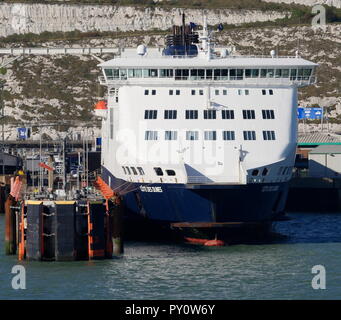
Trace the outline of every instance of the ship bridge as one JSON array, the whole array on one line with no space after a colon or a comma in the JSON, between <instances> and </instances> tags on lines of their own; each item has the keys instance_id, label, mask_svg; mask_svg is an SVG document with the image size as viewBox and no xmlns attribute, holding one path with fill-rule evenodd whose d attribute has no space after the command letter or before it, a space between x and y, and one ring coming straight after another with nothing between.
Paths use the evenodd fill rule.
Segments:
<instances>
[{"instance_id":1,"label":"ship bridge","mask_svg":"<svg viewBox=\"0 0 341 320\"><path fill-rule=\"evenodd\" d=\"M145 56L138 56L135 49L125 50L120 57L105 62L98 65L103 69L103 74L99 79L102 85L107 85L122 86L127 85L150 84L168 85L176 83L178 85L188 85L188 82L209 83L215 84L219 83L239 86L243 84L252 85L294 85L300 87L312 84L316 82L315 68L319 65L297 56L276 56L272 55L266 56L245 56L229 55L225 57L217 56L209 60L196 56L164 56L158 48L149 49Z\"/></svg>"}]
</instances>

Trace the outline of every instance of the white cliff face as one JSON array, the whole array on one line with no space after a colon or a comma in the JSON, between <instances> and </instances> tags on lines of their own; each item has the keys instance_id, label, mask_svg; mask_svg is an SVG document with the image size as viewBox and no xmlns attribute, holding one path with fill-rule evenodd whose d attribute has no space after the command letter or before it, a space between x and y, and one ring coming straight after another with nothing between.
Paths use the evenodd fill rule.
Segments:
<instances>
[{"instance_id":1,"label":"white cliff face","mask_svg":"<svg viewBox=\"0 0 341 320\"><path fill-rule=\"evenodd\" d=\"M341 8L341 0L261 0L266 2L281 3L288 3L286 4L294 3L308 6L312 6L318 4L326 5L331 6L338 7L336 8Z\"/></svg>"},{"instance_id":2,"label":"white cliff face","mask_svg":"<svg viewBox=\"0 0 341 320\"><path fill-rule=\"evenodd\" d=\"M147 8L143 9L131 7L122 7L103 5L91 5L41 4L13 4L5 3L0 5L0 36L4 37L16 33L22 34L31 32L39 34L45 31L53 32L60 31L64 32L78 30L84 32L97 30L98 31L123 31L146 30L158 29L165 30L169 28L174 24L179 24L181 15L183 10L179 8L174 8L170 10L159 8ZM208 24L215 24L222 23L233 24L239 24L247 22L265 21L283 18L289 13L272 11L219 9L210 11L208 18ZM186 20L201 23L202 19L202 10L196 9L186 9Z\"/></svg>"}]
</instances>

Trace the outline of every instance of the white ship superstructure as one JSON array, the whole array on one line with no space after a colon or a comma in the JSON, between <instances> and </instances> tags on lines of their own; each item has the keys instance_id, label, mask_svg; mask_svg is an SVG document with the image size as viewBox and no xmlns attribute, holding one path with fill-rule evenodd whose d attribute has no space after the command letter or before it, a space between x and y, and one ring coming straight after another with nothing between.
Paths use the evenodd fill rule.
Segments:
<instances>
[{"instance_id":1,"label":"white ship superstructure","mask_svg":"<svg viewBox=\"0 0 341 320\"><path fill-rule=\"evenodd\" d=\"M199 190L192 200L209 199L203 207L211 221L236 220L237 213L223 215L228 208L238 208L238 204L225 205L230 193L235 200L246 198L248 191L272 194L258 200L272 202L260 206L264 212L255 214L254 220L268 218L283 205L284 186L290 178L294 163L297 135L297 89L315 83L315 69L317 65L300 57L298 53L294 56L280 57L273 51L266 56L239 56L225 48L217 48L211 42L209 32L205 23L203 29L197 38L187 31L194 43L186 43L185 26L178 37L183 43L174 43L165 50L140 46L136 49L124 49L118 57L100 64L103 71L100 82L108 87L107 108L97 112L103 118L102 137L102 155L103 175L109 185L117 191L130 190L136 194L129 201L137 201L137 205L131 203L131 209L137 211L141 209L148 214L148 206L154 210L148 201L158 201L155 194L168 193L178 198L188 196L179 190ZM162 195L159 201L168 201L177 215L172 217L170 212L165 218L160 212L159 219L172 221L196 221L194 211L189 217L182 212L183 208ZM251 210L246 219L253 221ZM219 190L217 197L211 189ZM155 212L149 215L158 220ZM201 214L198 221L206 220ZM238 197L233 187L239 190ZM212 191L205 195L205 189Z\"/></svg>"}]
</instances>

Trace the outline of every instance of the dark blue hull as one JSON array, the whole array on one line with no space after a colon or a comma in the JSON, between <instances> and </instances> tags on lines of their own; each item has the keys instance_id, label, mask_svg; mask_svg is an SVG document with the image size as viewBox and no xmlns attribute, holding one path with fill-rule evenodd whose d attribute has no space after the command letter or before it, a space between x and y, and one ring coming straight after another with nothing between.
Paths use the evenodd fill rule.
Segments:
<instances>
[{"instance_id":1,"label":"dark blue hull","mask_svg":"<svg viewBox=\"0 0 341 320\"><path fill-rule=\"evenodd\" d=\"M125 194L124 199L125 205L130 212L155 221L171 223L178 222L205 222L210 223L223 222L268 223L283 209L287 194L288 184L284 183L260 184L236 185L207 185L201 184L197 185L185 184L154 184L128 183L122 180L116 178L107 170L103 167L102 177L108 184L110 175L111 188L117 191Z\"/></svg>"}]
</instances>

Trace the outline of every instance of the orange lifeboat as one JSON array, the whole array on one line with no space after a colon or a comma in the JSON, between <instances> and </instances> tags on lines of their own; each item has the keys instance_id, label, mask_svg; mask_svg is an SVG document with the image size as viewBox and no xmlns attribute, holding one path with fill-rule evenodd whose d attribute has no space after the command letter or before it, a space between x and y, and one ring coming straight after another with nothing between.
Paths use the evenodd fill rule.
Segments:
<instances>
[{"instance_id":1,"label":"orange lifeboat","mask_svg":"<svg viewBox=\"0 0 341 320\"><path fill-rule=\"evenodd\" d=\"M96 116L103 118L106 118L107 114L108 107L107 106L107 102L104 100L100 100L102 101L98 101L95 105L95 112Z\"/></svg>"},{"instance_id":2,"label":"orange lifeboat","mask_svg":"<svg viewBox=\"0 0 341 320\"><path fill-rule=\"evenodd\" d=\"M102 101L98 101L95 105L95 110L105 110L109 109L107 107L107 102L104 100L100 100Z\"/></svg>"}]
</instances>

